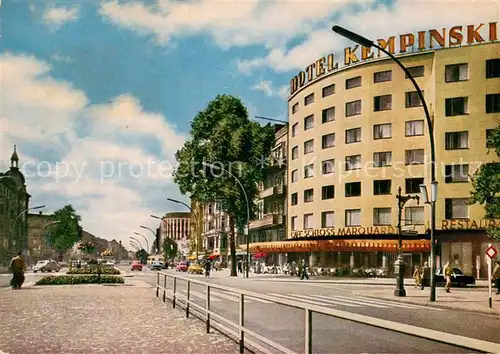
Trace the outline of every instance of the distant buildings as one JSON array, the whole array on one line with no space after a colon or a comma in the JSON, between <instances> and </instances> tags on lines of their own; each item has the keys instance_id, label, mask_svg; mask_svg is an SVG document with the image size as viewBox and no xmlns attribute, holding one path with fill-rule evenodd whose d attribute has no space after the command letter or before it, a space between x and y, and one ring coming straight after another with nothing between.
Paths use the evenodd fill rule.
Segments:
<instances>
[{"instance_id":1,"label":"distant buildings","mask_svg":"<svg viewBox=\"0 0 500 354\"><path fill-rule=\"evenodd\" d=\"M165 240L169 239L177 243L179 252L184 256L188 256L189 252L189 243L191 235L191 224L192 220L190 212L172 212L166 214L162 219L160 226L159 249L159 253L163 253L163 245Z\"/></svg>"}]
</instances>

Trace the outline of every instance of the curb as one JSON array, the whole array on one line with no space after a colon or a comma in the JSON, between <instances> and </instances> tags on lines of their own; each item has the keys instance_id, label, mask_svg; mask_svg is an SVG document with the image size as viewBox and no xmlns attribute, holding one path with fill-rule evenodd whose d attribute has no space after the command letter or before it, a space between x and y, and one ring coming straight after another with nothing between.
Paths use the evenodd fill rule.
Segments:
<instances>
[{"instance_id":1,"label":"curb","mask_svg":"<svg viewBox=\"0 0 500 354\"><path fill-rule=\"evenodd\" d=\"M399 300L399 302L408 304L424 306L432 308L447 309L447 310L460 311L474 313L478 313L498 317L496 316L500 316L500 313L495 313L490 311L484 310L477 310L461 308L451 306L447 305L441 305L424 302L425 303L415 301L407 300ZM371 295L363 295L366 297L378 300L388 300L388 298L384 297L379 297Z\"/></svg>"}]
</instances>

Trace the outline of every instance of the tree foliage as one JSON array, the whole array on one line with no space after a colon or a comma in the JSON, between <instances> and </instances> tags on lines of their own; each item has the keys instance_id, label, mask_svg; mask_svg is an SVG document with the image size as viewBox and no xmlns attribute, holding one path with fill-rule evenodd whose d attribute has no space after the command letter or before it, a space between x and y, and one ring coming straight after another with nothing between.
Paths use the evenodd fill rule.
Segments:
<instances>
[{"instance_id":1,"label":"tree foliage","mask_svg":"<svg viewBox=\"0 0 500 354\"><path fill-rule=\"evenodd\" d=\"M166 238L163 242L163 252L165 259L166 260L170 259L174 259L177 256L178 252L178 244L173 240L169 238Z\"/></svg>"},{"instance_id":2,"label":"tree foliage","mask_svg":"<svg viewBox=\"0 0 500 354\"><path fill-rule=\"evenodd\" d=\"M218 95L205 109L197 114L192 123L190 133L190 138L176 154L178 166L174 174L174 180L178 185L182 193L187 193L196 200L202 203L218 202L229 215L229 225L230 229L229 240L232 260L231 275L236 275L236 260L234 226L243 227L247 222L247 205L245 195L235 177L221 170L229 171L240 181L248 198L251 219L257 210L254 201L257 195L257 182L261 181L265 172L265 166L261 162L269 156L275 138L274 131L270 125L263 126L249 119L247 110L239 99L228 95ZM214 164L220 169L204 168L202 162Z\"/></svg>"},{"instance_id":3,"label":"tree foliage","mask_svg":"<svg viewBox=\"0 0 500 354\"><path fill-rule=\"evenodd\" d=\"M135 254L136 257L139 261L140 259L141 264L147 264L147 262L149 255L147 251L143 249L139 249Z\"/></svg>"},{"instance_id":4,"label":"tree foliage","mask_svg":"<svg viewBox=\"0 0 500 354\"><path fill-rule=\"evenodd\" d=\"M63 253L73 247L77 241L81 239L82 230L79 224L81 218L76 212L72 205L67 205L53 213L53 220L59 223L47 227L45 235L45 240L50 247L59 253L59 259L61 262Z\"/></svg>"},{"instance_id":5,"label":"tree foliage","mask_svg":"<svg viewBox=\"0 0 500 354\"><path fill-rule=\"evenodd\" d=\"M471 193L471 202L480 204L485 206L486 218L500 219L500 162L493 162L482 165L472 177L472 183L473 189ZM500 125L488 139L487 144L488 147L495 152L497 157L500 157ZM500 243L500 228L496 227L488 230L488 234L490 238Z\"/></svg>"}]
</instances>

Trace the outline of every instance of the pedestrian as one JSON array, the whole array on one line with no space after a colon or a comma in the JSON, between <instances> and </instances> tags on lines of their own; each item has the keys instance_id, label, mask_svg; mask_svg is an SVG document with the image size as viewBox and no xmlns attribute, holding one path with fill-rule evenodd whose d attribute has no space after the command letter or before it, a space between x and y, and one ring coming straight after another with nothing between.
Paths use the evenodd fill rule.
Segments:
<instances>
[{"instance_id":1,"label":"pedestrian","mask_svg":"<svg viewBox=\"0 0 500 354\"><path fill-rule=\"evenodd\" d=\"M304 259L303 261L302 259L301 275L301 279L302 281L305 277L308 281L309 280L308 269L307 270L308 266L307 264Z\"/></svg>"},{"instance_id":2,"label":"pedestrian","mask_svg":"<svg viewBox=\"0 0 500 354\"><path fill-rule=\"evenodd\" d=\"M208 259L205 263L205 277L209 277L210 276L211 264L209 260Z\"/></svg>"},{"instance_id":3,"label":"pedestrian","mask_svg":"<svg viewBox=\"0 0 500 354\"><path fill-rule=\"evenodd\" d=\"M495 285L497 289L496 295L500 295L500 261L496 261L495 264L495 266L492 273L492 279L496 280L495 281Z\"/></svg>"},{"instance_id":4,"label":"pedestrian","mask_svg":"<svg viewBox=\"0 0 500 354\"><path fill-rule=\"evenodd\" d=\"M425 290L424 289L425 284L429 281L429 285L430 283L430 269L427 262L425 262L422 270L421 271L421 290Z\"/></svg>"},{"instance_id":5,"label":"pedestrian","mask_svg":"<svg viewBox=\"0 0 500 354\"><path fill-rule=\"evenodd\" d=\"M240 259L237 263L237 265L238 273L242 273L242 262Z\"/></svg>"},{"instance_id":6,"label":"pedestrian","mask_svg":"<svg viewBox=\"0 0 500 354\"><path fill-rule=\"evenodd\" d=\"M24 282L25 278L24 273L26 269L26 266L24 260L22 256L22 252L18 252L16 256L11 261L10 265L10 269L13 275L13 276L10 283L13 289L20 289Z\"/></svg>"},{"instance_id":7,"label":"pedestrian","mask_svg":"<svg viewBox=\"0 0 500 354\"><path fill-rule=\"evenodd\" d=\"M422 284L421 277L421 271L419 267L417 266L415 266L414 269L413 276L415 283L415 288L417 288L421 287L421 282Z\"/></svg>"},{"instance_id":8,"label":"pedestrian","mask_svg":"<svg viewBox=\"0 0 500 354\"><path fill-rule=\"evenodd\" d=\"M450 293L451 283L451 277L453 273L453 269L451 267L449 262L447 262L444 267L443 270L443 274L445 278L446 282L445 289L447 293Z\"/></svg>"}]
</instances>

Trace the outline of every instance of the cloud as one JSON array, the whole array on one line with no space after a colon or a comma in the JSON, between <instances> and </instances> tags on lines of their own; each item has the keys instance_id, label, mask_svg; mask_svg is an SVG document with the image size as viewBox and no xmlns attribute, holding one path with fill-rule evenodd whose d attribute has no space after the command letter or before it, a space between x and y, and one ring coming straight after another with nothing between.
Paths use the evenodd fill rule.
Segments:
<instances>
[{"instance_id":1,"label":"cloud","mask_svg":"<svg viewBox=\"0 0 500 354\"><path fill-rule=\"evenodd\" d=\"M74 21L78 19L78 8L72 8L70 9L62 7L53 7L46 10L43 15L43 19L46 25L50 27L53 31L60 29L66 22Z\"/></svg>"},{"instance_id":2,"label":"cloud","mask_svg":"<svg viewBox=\"0 0 500 354\"><path fill-rule=\"evenodd\" d=\"M10 89L3 92L3 108L0 118L0 167L2 171L7 169L13 144L17 145L21 166L27 180L28 190L32 196L31 205L46 204L48 213L67 204L73 204L83 219L82 225L85 229L99 237L121 240L128 247L128 237L144 223L155 229L158 223L149 217L150 214L163 214L169 206L165 197L184 199L173 182L171 175L175 163L174 152L186 139L163 115L145 110L138 99L129 94L120 95L103 104L91 104L85 93L74 88L71 83L57 80L50 76L52 67L46 62L30 56L7 53L0 56L2 68L0 80ZM152 242L154 236L146 234Z\"/></svg>"},{"instance_id":3,"label":"cloud","mask_svg":"<svg viewBox=\"0 0 500 354\"><path fill-rule=\"evenodd\" d=\"M272 82L267 80L263 80L258 83L253 86L252 85L252 90L261 91L267 96L270 97L278 96L284 99L288 96L289 92L289 87L285 85L279 88L274 88Z\"/></svg>"},{"instance_id":4,"label":"cloud","mask_svg":"<svg viewBox=\"0 0 500 354\"><path fill-rule=\"evenodd\" d=\"M66 56L62 56L61 54L57 53L56 53L52 55L51 59L57 62L67 63L71 63L72 62L71 58Z\"/></svg>"},{"instance_id":5,"label":"cloud","mask_svg":"<svg viewBox=\"0 0 500 354\"><path fill-rule=\"evenodd\" d=\"M484 23L498 21L499 5L497 0L474 1L470 0L455 1L443 0L438 2L430 1L397 1L392 5L379 4L374 7L361 7L355 11L340 11L335 21L328 24L309 33L300 43L291 47L283 46L270 49L266 55L237 61L237 67L240 72L247 74L258 69L270 68L277 72L286 72L294 70L302 70L308 65L324 55L331 53L339 54L343 48L354 44L329 30L331 25L335 23L373 39L384 38L394 35L432 28L449 28L456 25L463 25Z\"/></svg>"}]
</instances>

